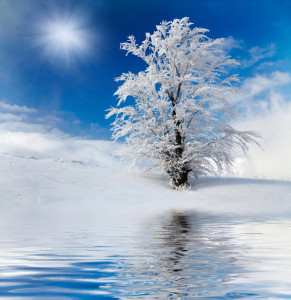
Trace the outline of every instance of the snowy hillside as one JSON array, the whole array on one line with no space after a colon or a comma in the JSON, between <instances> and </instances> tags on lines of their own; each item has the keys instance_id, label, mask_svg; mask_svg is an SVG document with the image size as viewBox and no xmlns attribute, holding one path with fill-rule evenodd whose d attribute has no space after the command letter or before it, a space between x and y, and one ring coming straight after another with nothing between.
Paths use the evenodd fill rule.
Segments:
<instances>
[{"instance_id":1,"label":"snowy hillside","mask_svg":"<svg viewBox=\"0 0 291 300\"><path fill-rule=\"evenodd\" d=\"M272 213L277 212L291 213L291 184L287 181L279 181L232 178L201 178L196 182L192 182L192 190L181 192L174 191L169 186L169 180L165 176L159 175L146 176L137 170L131 171L119 162L111 153L112 144L108 142L99 142L94 159L86 161L85 155L77 157L68 154L68 159L63 158L41 158L4 153L0 153L0 167L2 175L0 180L1 218L5 218L7 209L20 213L30 212L34 218L52 217L63 221L67 217L79 218L81 222L106 218L117 215L123 217L140 218L148 213L159 212L167 209L198 209L203 211L218 212L259 213L268 212Z\"/></svg>"}]
</instances>

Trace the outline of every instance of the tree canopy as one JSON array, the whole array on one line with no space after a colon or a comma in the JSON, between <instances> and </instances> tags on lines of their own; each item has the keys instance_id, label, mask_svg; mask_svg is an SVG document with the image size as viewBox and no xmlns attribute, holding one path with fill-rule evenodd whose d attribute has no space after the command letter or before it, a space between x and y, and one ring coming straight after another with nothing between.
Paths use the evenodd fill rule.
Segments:
<instances>
[{"instance_id":1,"label":"tree canopy","mask_svg":"<svg viewBox=\"0 0 291 300\"><path fill-rule=\"evenodd\" d=\"M110 108L106 118L115 115L112 129L114 139L124 138L125 142L121 154L136 161L150 160L152 164L152 169L158 168L169 175L173 187L177 188L187 185L189 175L196 178L201 175L211 174L218 175L224 170L229 168L234 160L233 151L236 147L242 148L245 153L248 149L248 143L255 142L259 134L249 131L238 131L228 124L237 114L230 104L231 96L238 90L230 85L240 79L235 75L228 76L229 68L239 65L237 61L228 57L223 49L224 39L211 39L206 36L208 30L203 28L192 28L192 24L187 17L168 22L164 21L156 27L154 34L146 33L146 38L139 46L133 36L129 36L127 42L121 44L121 49L139 57L146 62L147 68L137 74L129 72L123 74L115 80L123 82L115 94L119 100L116 108ZM134 98L134 105L122 105L130 97Z\"/></svg>"}]
</instances>

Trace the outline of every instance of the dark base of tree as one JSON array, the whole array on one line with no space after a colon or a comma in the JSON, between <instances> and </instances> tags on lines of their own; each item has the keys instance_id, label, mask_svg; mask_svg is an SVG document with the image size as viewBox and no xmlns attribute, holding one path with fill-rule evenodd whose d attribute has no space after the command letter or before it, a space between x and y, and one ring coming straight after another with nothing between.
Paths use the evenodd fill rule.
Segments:
<instances>
[{"instance_id":1,"label":"dark base of tree","mask_svg":"<svg viewBox=\"0 0 291 300\"><path fill-rule=\"evenodd\" d=\"M175 173L175 176L171 176L171 181L173 188L178 189L183 187L187 187L188 185L188 175L189 171L184 171L186 172L179 172Z\"/></svg>"}]
</instances>

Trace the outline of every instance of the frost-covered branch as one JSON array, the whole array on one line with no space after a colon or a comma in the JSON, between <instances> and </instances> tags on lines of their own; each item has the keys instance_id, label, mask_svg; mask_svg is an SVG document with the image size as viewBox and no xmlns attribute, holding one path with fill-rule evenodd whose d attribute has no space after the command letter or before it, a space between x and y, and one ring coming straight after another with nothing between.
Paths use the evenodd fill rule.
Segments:
<instances>
[{"instance_id":1,"label":"frost-covered branch","mask_svg":"<svg viewBox=\"0 0 291 300\"><path fill-rule=\"evenodd\" d=\"M164 171L169 175L174 186L178 187L187 183L188 175L197 176L208 174L218 175L225 169L231 167L233 160L233 150L238 147L247 153L249 143L257 142L259 135L254 132L236 130L228 124L236 115L230 104L231 95L238 90L230 85L234 82L240 81L236 75L226 76L229 69L238 65L238 62L228 56L221 50L224 39L211 39L206 36L208 29L198 28L192 28L192 24L188 18L174 20L170 22L163 21L153 34L146 33L146 38L139 46L133 36L129 36L127 42L121 44L121 49L144 60L148 65L145 71L134 74L130 72L123 74L115 80L123 82L114 94L119 98L117 108L110 108L106 117L116 116L112 125L114 139L125 138L125 145L121 153L125 156L132 158L137 162L146 159L152 160L152 166ZM133 98L135 102L134 106L121 106L129 97Z\"/></svg>"}]
</instances>

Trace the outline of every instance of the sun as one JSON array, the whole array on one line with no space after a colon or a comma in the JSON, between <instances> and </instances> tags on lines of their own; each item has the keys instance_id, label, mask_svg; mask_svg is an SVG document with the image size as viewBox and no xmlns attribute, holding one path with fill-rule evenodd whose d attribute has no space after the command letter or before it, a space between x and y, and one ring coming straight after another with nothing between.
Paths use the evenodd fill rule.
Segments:
<instances>
[{"instance_id":1,"label":"sun","mask_svg":"<svg viewBox=\"0 0 291 300\"><path fill-rule=\"evenodd\" d=\"M87 46L86 43L86 39L82 30L78 28L77 24L70 22L52 22L51 24L47 24L47 31L44 37L47 45L52 52L62 52L62 51L66 52L70 51L75 52L83 52Z\"/></svg>"},{"instance_id":2,"label":"sun","mask_svg":"<svg viewBox=\"0 0 291 300\"><path fill-rule=\"evenodd\" d=\"M48 34L47 39L51 40L51 43L57 44L59 47L64 48L79 48L83 43L82 37L78 31L70 24L65 24L61 23L59 24L53 24L50 29L50 33Z\"/></svg>"},{"instance_id":3,"label":"sun","mask_svg":"<svg viewBox=\"0 0 291 300\"><path fill-rule=\"evenodd\" d=\"M90 45L92 41L92 35L85 23L84 18L79 15L71 13L72 14L55 14L41 21L39 26L40 30L36 42L39 47L40 45L42 54L48 59L59 64L64 63L67 65L71 64L77 58L83 58L89 54L90 50Z\"/></svg>"}]
</instances>

